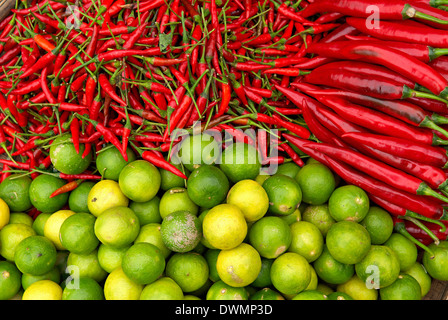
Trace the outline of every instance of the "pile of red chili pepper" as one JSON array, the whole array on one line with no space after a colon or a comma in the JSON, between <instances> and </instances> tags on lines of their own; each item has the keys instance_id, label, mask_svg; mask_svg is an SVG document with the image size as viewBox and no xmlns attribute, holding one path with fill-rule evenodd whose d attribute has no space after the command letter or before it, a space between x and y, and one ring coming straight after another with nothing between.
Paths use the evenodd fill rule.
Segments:
<instances>
[{"instance_id":1,"label":"pile of red chili pepper","mask_svg":"<svg viewBox=\"0 0 448 320\"><path fill-rule=\"evenodd\" d=\"M396 228L413 236L424 245L447 237L444 207L448 200L448 157L444 146L448 144L448 59L443 56L448 53L448 14L442 0L435 9L431 0L389 1L344 0L285 1L279 0L152 0L138 1L116 0L81 0L74 2L43 0L22 1L0 25L0 122L0 145L9 158L0 160L3 165L1 180L16 170L28 171L34 177L52 166L46 147L60 134L69 132L76 149L85 144L84 156L93 151L99 152L107 142L119 149L126 160L126 149L132 147L147 161L184 177L182 173L168 161L168 153L179 140L170 139L174 129L193 130L200 122L200 131L211 128L227 132L238 141L255 141L265 164L292 161L303 167L301 156L291 146L326 164L348 183L358 185L369 193L371 200L395 216ZM269 156L263 136L249 138L240 130L250 126L262 130L279 129L278 157ZM63 175L73 189L81 180L101 178L90 171L77 175Z\"/></svg>"}]
</instances>

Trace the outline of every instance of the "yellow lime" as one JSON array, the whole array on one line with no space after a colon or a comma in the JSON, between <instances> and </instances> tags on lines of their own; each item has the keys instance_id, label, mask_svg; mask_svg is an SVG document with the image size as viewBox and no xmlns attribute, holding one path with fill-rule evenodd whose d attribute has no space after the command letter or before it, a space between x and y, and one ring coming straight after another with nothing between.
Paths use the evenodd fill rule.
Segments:
<instances>
[{"instance_id":1,"label":"yellow lime","mask_svg":"<svg viewBox=\"0 0 448 320\"><path fill-rule=\"evenodd\" d=\"M19 212L11 212L10 215L9 223L11 224L16 223L22 223L32 227L33 222L33 218L29 215L27 213Z\"/></svg>"},{"instance_id":2,"label":"yellow lime","mask_svg":"<svg viewBox=\"0 0 448 320\"><path fill-rule=\"evenodd\" d=\"M129 199L125 196L121 190L119 185L117 181L111 180L103 180L98 182L93 186L88 195L87 202L88 208L90 212L97 217L107 209L122 206L126 207L129 203Z\"/></svg>"},{"instance_id":3,"label":"yellow lime","mask_svg":"<svg viewBox=\"0 0 448 320\"><path fill-rule=\"evenodd\" d=\"M233 186L228 193L227 198L227 203L235 205L240 208L240 209L248 222L256 221L262 218L266 214L269 207L269 200L268 195L265 190L260 184L253 180L247 180L247 179L238 182Z\"/></svg>"},{"instance_id":4,"label":"yellow lime","mask_svg":"<svg viewBox=\"0 0 448 320\"><path fill-rule=\"evenodd\" d=\"M67 249L62 245L60 238L60 230L62 225L67 218L75 214L75 212L70 210L59 210L51 215L46 222L44 228L44 236L51 240L58 250L63 250Z\"/></svg>"},{"instance_id":5,"label":"yellow lime","mask_svg":"<svg viewBox=\"0 0 448 320\"><path fill-rule=\"evenodd\" d=\"M140 296L143 289L143 285L138 284L128 278L121 267L118 267L108 275L104 284L104 295L106 300L139 300Z\"/></svg>"},{"instance_id":6,"label":"yellow lime","mask_svg":"<svg viewBox=\"0 0 448 320\"><path fill-rule=\"evenodd\" d=\"M22 274L22 286L25 291L32 283L42 280L49 280L53 281L57 283L60 283L61 279L61 275L59 269L55 266L53 269L46 273L42 275L37 276L26 273Z\"/></svg>"},{"instance_id":7,"label":"yellow lime","mask_svg":"<svg viewBox=\"0 0 448 320\"><path fill-rule=\"evenodd\" d=\"M74 280L79 277L88 277L93 279L98 282L100 282L106 278L107 272L103 269L99 263L98 255L98 251L95 250L88 254L82 254L70 253L67 259L67 264L68 270Z\"/></svg>"},{"instance_id":8,"label":"yellow lime","mask_svg":"<svg viewBox=\"0 0 448 320\"><path fill-rule=\"evenodd\" d=\"M10 211L9 207L4 200L0 198L0 230L6 225L9 223L10 215Z\"/></svg>"},{"instance_id":9,"label":"yellow lime","mask_svg":"<svg viewBox=\"0 0 448 320\"><path fill-rule=\"evenodd\" d=\"M355 274L349 280L344 283L337 286L336 291L338 292L342 292L349 295L355 300L378 300L378 290L370 287L367 287L366 282L362 280Z\"/></svg>"},{"instance_id":10,"label":"yellow lime","mask_svg":"<svg viewBox=\"0 0 448 320\"><path fill-rule=\"evenodd\" d=\"M8 224L0 230L0 253L5 259L10 261L14 261L14 257L17 246L20 242L28 237L36 235L35 231L29 226L24 224Z\"/></svg>"},{"instance_id":11,"label":"yellow lime","mask_svg":"<svg viewBox=\"0 0 448 320\"><path fill-rule=\"evenodd\" d=\"M28 287L23 293L22 300L62 300L62 293L63 291L60 285L50 280L40 280L35 282Z\"/></svg>"},{"instance_id":12,"label":"yellow lime","mask_svg":"<svg viewBox=\"0 0 448 320\"><path fill-rule=\"evenodd\" d=\"M172 279L168 277L163 277L145 286L141 293L140 300L183 300L184 296L182 290L178 284Z\"/></svg>"},{"instance_id":13,"label":"yellow lime","mask_svg":"<svg viewBox=\"0 0 448 320\"><path fill-rule=\"evenodd\" d=\"M420 286L421 290L421 296L424 297L430 291L432 283L432 280L430 276L424 267L420 262L416 262L413 266L404 272L406 274L410 275L417 280Z\"/></svg>"},{"instance_id":14,"label":"yellow lime","mask_svg":"<svg viewBox=\"0 0 448 320\"><path fill-rule=\"evenodd\" d=\"M306 290L302 292L292 298L292 300L327 300L328 298L326 295L321 292L317 290Z\"/></svg>"},{"instance_id":15,"label":"yellow lime","mask_svg":"<svg viewBox=\"0 0 448 320\"><path fill-rule=\"evenodd\" d=\"M230 204L221 204L210 209L204 218L202 228L203 226L203 235L212 246L218 249L226 250L234 248L243 242L247 234L247 223L243 214L237 206Z\"/></svg>"}]
</instances>

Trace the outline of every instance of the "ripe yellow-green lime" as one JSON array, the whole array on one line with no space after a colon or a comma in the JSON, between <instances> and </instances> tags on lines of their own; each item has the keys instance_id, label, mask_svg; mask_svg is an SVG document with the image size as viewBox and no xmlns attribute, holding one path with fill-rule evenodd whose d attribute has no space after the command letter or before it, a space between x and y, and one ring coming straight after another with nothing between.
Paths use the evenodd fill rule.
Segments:
<instances>
[{"instance_id":1,"label":"ripe yellow-green lime","mask_svg":"<svg viewBox=\"0 0 448 320\"><path fill-rule=\"evenodd\" d=\"M129 208L132 209L139 219L140 225L143 226L150 223L161 223L162 219L159 209L160 202L160 198L156 194L151 200L144 202L139 202L131 201L129 204Z\"/></svg>"},{"instance_id":2,"label":"ripe yellow-green lime","mask_svg":"<svg viewBox=\"0 0 448 320\"><path fill-rule=\"evenodd\" d=\"M168 190L162 195L159 206L160 213L162 220L168 215L174 212L179 211L189 211L192 215L197 215L199 209L197 205L190 199L187 189L182 187L175 187Z\"/></svg>"},{"instance_id":3,"label":"ripe yellow-green lime","mask_svg":"<svg viewBox=\"0 0 448 320\"><path fill-rule=\"evenodd\" d=\"M198 134L189 135L183 138L180 147L178 154L179 158L182 163L190 172L200 166L204 164L212 165L217 160L220 155L220 146L213 136L205 132L204 133Z\"/></svg>"},{"instance_id":4,"label":"ripe yellow-green lime","mask_svg":"<svg viewBox=\"0 0 448 320\"><path fill-rule=\"evenodd\" d=\"M36 232L30 226L23 224L8 224L0 230L0 255L7 260L14 261L14 257L17 245L23 240L28 237L36 235Z\"/></svg>"},{"instance_id":5,"label":"ripe yellow-green lime","mask_svg":"<svg viewBox=\"0 0 448 320\"><path fill-rule=\"evenodd\" d=\"M407 270L413 266L416 262L418 257L418 251L416 245L412 241L408 239L404 236L398 233L393 233L384 244L386 246L392 249L396 254L400 264L400 271L403 272Z\"/></svg>"},{"instance_id":6,"label":"ripe yellow-green lime","mask_svg":"<svg viewBox=\"0 0 448 320\"><path fill-rule=\"evenodd\" d=\"M430 276L424 267L420 262L416 262L413 266L404 272L403 273L411 276L417 280L420 286L421 290L421 296L423 297L427 295L431 288L432 282L432 280Z\"/></svg>"},{"instance_id":7,"label":"ripe yellow-green lime","mask_svg":"<svg viewBox=\"0 0 448 320\"><path fill-rule=\"evenodd\" d=\"M229 190L229 182L226 176L218 167L210 165L202 165L191 172L191 173L187 181L187 190L189 198L197 205L208 209L223 202L224 201Z\"/></svg>"},{"instance_id":8,"label":"ripe yellow-green lime","mask_svg":"<svg viewBox=\"0 0 448 320\"><path fill-rule=\"evenodd\" d=\"M317 290L306 290L301 292L292 298L292 300L327 300L328 298L326 295L321 292Z\"/></svg>"},{"instance_id":9,"label":"ripe yellow-green lime","mask_svg":"<svg viewBox=\"0 0 448 320\"><path fill-rule=\"evenodd\" d=\"M87 169L91 162L93 157L92 152L90 152L83 158L82 156L85 149L85 145L81 143L79 146L79 152L77 153L73 143L71 140L72 136L66 133L57 137L52 143L50 149L50 158L53 165L57 170L63 173L68 174L78 174L82 173Z\"/></svg>"},{"instance_id":10,"label":"ripe yellow-green lime","mask_svg":"<svg viewBox=\"0 0 448 320\"><path fill-rule=\"evenodd\" d=\"M38 276L47 273L53 269L56 263L57 253L55 246L48 238L42 236L35 235L26 238L19 243L16 248L14 258L16 265L21 272Z\"/></svg>"},{"instance_id":11,"label":"ripe yellow-green lime","mask_svg":"<svg viewBox=\"0 0 448 320\"><path fill-rule=\"evenodd\" d=\"M340 284L344 283L350 279L355 273L355 269L353 264L345 264L338 261L332 257L329 251L324 244L323 250L320 256L313 262L313 266L318 278L329 284Z\"/></svg>"},{"instance_id":12,"label":"ripe yellow-green lime","mask_svg":"<svg viewBox=\"0 0 448 320\"><path fill-rule=\"evenodd\" d=\"M64 287L62 295L62 300L92 300L96 301L100 300L104 300L104 296L103 289L96 281L91 278L85 277L80 277L73 286L69 285Z\"/></svg>"},{"instance_id":13,"label":"ripe yellow-green lime","mask_svg":"<svg viewBox=\"0 0 448 320\"><path fill-rule=\"evenodd\" d=\"M359 222L364 219L368 212L370 207L369 199L365 191L359 187L354 185L345 185L335 189L328 200L329 211L332 217L337 221L350 220L350 221Z\"/></svg>"},{"instance_id":14,"label":"ripe yellow-green lime","mask_svg":"<svg viewBox=\"0 0 448 320\"><path fill-rule=\"evenodd\" d=\"M17 294L21 288L21 279L22 275L14 263L7 261L0 261L0 300L9 300Z\"/></svg>"},{"instance_id":15,"label":"ripe yellow-green lime","mask_svg":"<svg viewBox=\"0 0 448 320\"><path fill-rule=\"evenodd\" d=\"M227 284L221 280L219 280L211 285L206 294L206 300L248 300L249 296L248 291L243 287L233 287Z\"/></svg>"},{"instance_id":16,"label":"ripe yellow-green lime","mask_svg":"<svg viewBox=\"0 0 448 320\"><path fill-rule=\"evenodd\" d=\"M117 207L125 207L129 205L129 200L124 194L121 190L119 185L117 181L111 180L101 180L94 185L90 191L88 195L87 201L88 207L90 213L97 217L106 210L110 208Z\"/></svg>"},{"instance_id":17,"label":"ripe yellow-green lime","mask_svg":"<svg viewBox=\"0 0 448 320\"><path fill-rule=\"evenodd\" d=\"M0 197L0 230L6 225L9 223L10 215L10 211L9 207L6 202L2 199Z\"/></svg>"},{"instance_id":18,"label":"ripe yellow-green lime","mask_svg":"<svg viewBox=\"0 0 448 320\"><path fill-rule=\"evenodd\" d=\"M417 300L421 300L422 296L420 286L416 279L409 275L405 274L400 274L394 282L388 286L380 289L379 292L381 300L387 301L388 300L403 300L408 301Z\"/></svg>"},{"instance_id":19,"label":"ripe yellow-green lime","mask_svg":"<svg viewBox=\"0 0 448 320\"><path fill-rule=\"evenodd\" d=\"M334 175L328 167L320 163L310 163L303 166L297 174L295 178L299 185L302 191L303 201L306 203L313 205L320 205L326 203L332 194L336 186Z\"/></svg>"},{"instance_id":20,"label":"ripe yellow-green lime","mask_svg":"<svg viewBox=\"0 0 448 320\"><path fill-rule=\"evenodd\" d=\"M324 204L320 205L311 205L307 206L303 212L302 217L303 221L311 222L319 229L324 237L327 235L328 231L332 225L336 222L330 214L328 208L328 204Z\"/></svg>"},{"instance_id":21,"label":"ripe yellow-green lime","mask_svg":"<svg viewBox=\"0 0 448 320\"><path fill-rule=\"evenodd\" d=\"M161 276L165 268L165 259L160 250L152 244L144 242L133 244L128 250L127 250L122 259L122 268L124 273L133 281L143 285L151 283Z\"/></svg>"},{"instance_id":22,"label":"ripe yellow-green lime","mask_svg":"<svg viewBox=\"0 0 448 320\"><path fill-rule=\"evenodd\" d=\"M240 245L232 249L226 250L222 250L219 254L217 260L217 269L220 279L230 286L237 287L245 287L254 281L257 277L261 269L261 258L258 252L250 245L242 242Z\"/></svg>"},{"instance_id":23,"label":"ripe yellow-green lime","mask_svg":"<svg viewBox=\"0 0 448 320\"><path fill-rule=\"evenodd\" d=\"M202 226L203 230L203 235L212 247L219 249L226 250L234 248L243 242L247 234L248 227L244 216L240 209L236 206L231 204L222 204L214 207L208 211L204 218Z\"/></svg>"},{"instance_id":24,"label":"ripe yellow-green lime","mask_svg":"<svg viewBox=\"0 0 448 320\"><path fill-rule=\"evenodd\" d=\"M99 241L94 232L94 228L96 217L89 213L84 213L80 212L70 216L62 223L60 230L60 237L61 243L68 251L79 254L87 254L93 251L98 245Z\"/></svg>"},{"instance_id":25,"label":"ripe yellow-green lime","mask_svg":"<svg viewBox=\"0 0 448 320\"><path fill-rule=\"evenodd\" d=\"M268 287L266 287L249 296L249 300L285 300L285 298L278 292Z\"/></svg>"},{"instance_id":26,"label":"ripe yellow-green lime","mask_svg":"<svg viewBox=\"0 0 448 320\"><path fill-rule=\"evenodd\" d=\"M136 300L140 299L140 296L143 289L143 285L136 283L127 277L120 265L110 273L107 277L104 284L104 295L106 300Z\"/></svg>"},{"instance_id":27,"label":"ripe yellow-green lime","mask_svg":"<svg viewBox=\"0 0 448 320\"><path fill-rule=\"evenodd\" d=\"M67 218L75 214L75 212L70 210L60 210L53 213L47 220L44 227L44 236L51 240L58 250L63 250L67 249L62 245L60 238L60 230L62 225Z\"/></svg>"},{"instance_id":28,"label":"ripe yellow-green lime","mask_svg":"<svg viewBox=\"0 0 448 320\"><path fill-rule=\"evenodd\" d=\"M345 293L341 292L332 292L327 296L328 298L328 300L355 300L352 297Z\"/></svg>"},{"instance_id":29,"label":"ripe yellow-green lime","mask_svg":"<svg viewBox=\"0 0 448 320\"><path fill-rule=\"evenodd\" d=\"M62 294L63 290L60 285L50 280L42 280L35 282L28 287L23 293L22 300L62 300Z\"/></svg>"},{"instance_id":30,"label":"ripe yellow-green lime","mask_svg":"<svg viewBox=\"0 0 448 320\"><path fill-rule=\"evenodd\" d=\"M116 247L120 247L127 246L133 242L138 235L140 228L138 217L135 214L130 208L122 206L114 207L108 209L98 216L95 222L94 231L97 238L104 244Z\"/></svg>"},{"instance_id":31,"label":"ripe yellow-green lime","mask_svg":"<svg viewBox=\"0 0 448 320\"><path fill-rule=\"evenodd\" d=\"M54 176L45 174L41 174L32 181L29 187L29 198L33 206L38 210L42 212L48 212L52 213L57 211L63 208L63 206L67 203L69 195L68 193L64 193L51 198L50 197L53 192L67 183L67 181Z\"/></svg>"},{"instance_id":32,"label":"ripe yellow-green lime","mask_svg":"<svg viewBox=\"0 0 448 320\"><path fill-rule=\"evenodd\" d=\"M48 219L52 214L53 213L40 213L34 220L32 226L38 236L39 235L44 236L44 228L45 224Z\"/></svg>"},{"instance_id":33,"label":"ripe yellow-green lime","mask_svg":"<svg viewBox=\"0 0 448 320\"><path fill-rule=\"evenodd\" d=\"M163 277L145 286L142 291L140 296L140 300L183 300L184 296L182 290L178 284L172 279L168 277Z\"/></svg>"},{"instance_id":34,"label":"ripe yellow-green lime","mask_svg":"<svg viewBox=\"0 0 448 320\"><path fill-rule=\"evenodd\" d=\"M160 188L164 191L168 190L175 187L186 187L185 183L186 183L185 179L184 179L169 171L161 168L159 168L160 173L161 177L161 184ZM190 171L183 166L180 162L180 161L176 155L173 155L172 159L175 158L176 162L170 161L171 164L185 174L185 176L189 177L190 173Z\"/></svg>"},{"instance_id":35,"label":"ripe yellow-green lime","mask_svg":"<svg viewBox=\"0 0 448 320\"><path fill-rule=\"evenodd\" d=\"M8 205L10 212L22 212L26 211L32 207L29 195L29 191L32 180L29 176L26 176L18 174L11 174L10 176L4 179L0 185L0 198ZM4 209L2 203L2 211Z\"/></svg>"},{"instance_id":36,"label":"ripe yellow-green lime","mask_svg":"<svg viewBox=\"0 0 448 320\"><path fill-rule=\"evenodd\" d=\"M309 263L313 262L321 255L323 248L324 242L324 238L319 229L315 225L310 222L304 221L300 221L294 223L290 225L291 233L291 243L288 249L288 251L297 253L301 255L306 258Z\"/></svg>"},{"instance_id":37,"label":"ripe yellow-green lime","mask_svg":"<svg viewBox=\"0 0 448 320\"><path fill-rule=\"evenodd\" d=\"M184 293L187 292L189 293L199 289L206 284L209 277L209 268L206 259L200 254L193 252L188 252L186 253L174 253L169 259L166 265L166 276L174 280L181 288Z\"/></svg>"},{"instance_id":38,"label":"ripe yellow-green lime","mask_svg":"<svg viewBox=\"0 0 448 320\"><path fill-rule=\"evenodd\" d=\"M253 180L242 180L233 185L227 195L227 203L235 205L239 207L245 217L246 221L251 222L256 221L260 219L266 214L269 207L269 200L268 195L265 190L260 184Z\"/></svg>"},{"instance_id":39,"label":"ripe yellow-green lime","mask_svg":"<svg viewBox=\"0 0 448 320\"><path fill-rule=\"evenodd\" d=\"M336 291L344 293L350 296L355 300L378 300L378 290L373 288L367 287L365 281L361 280L355 273L349 280L342 284L340 284L336 287Z\"/></svg>"},{"instance_id":40,"label":"ripe yellow-green lime","mask_svg":"<svg viewBox=\"0 0 448 320\"><path fill-rule=\"evenodd\" d=\"M272 176L265 181L262 186L265 190L268 196L269 200L269 212L276 215L288 215L293 213L299 206L302 200L302 192L300 187L298 183L292 178L284 175L277 174Z\"/></svg>"},{"instance_id":41,"label":"ripe yellow-green lime","mask_svg":"<svg viewBox=\"0 0 448 320\"><path fill-rule=\"evenodd\" d=\"M98 154L96 160L96 165L98 172L102 175L103 179L108 179L118 181L119 175L121 171L127 164L136 160L136 156L131 148L127 148L126 152L128 159L128 161L125 160L118 149L111 144L107 144Z\"/></svg>"},{"instance_id":42,"label":"ripe yellow-green lime","mask_svg":"<svg viewBox=\"0 0 448 320\"><path fill-rule=\"evenodd\" d=\"M61 280L61 274L57 266L56 268L56 265L53 269L46 273L42 275L38 276L32 275L27 273L23 273L22 276L22 286L25 291L32 283L42 280L50 280L60 284Z\"/></svg>"},{"instance_id":43,"label":"ripe yellow-green lime","mask_svg":"<svg viewBox=\"0 0 448 320\"><path fill-rule=\"evenodd\" d=\"M278 166L277 171L274 173L278 174L282 174L288 176L292 178L295 178L301 169L302 168L295 163L293 162L286 162L288 163L284 163Z\"/></svg>"},{"instance_id":44,"label":"ripe yellow-green lime","mask_svg":"<svg viewBox=\"0 0 448 320\"><path fill-rule=\"evenodd\" d=\"M99 263L98 255L98 251L95 250L90 253L81 255L80 254L70 253L67 259L67 265L71 274L73 278L80 277L88 277L93 279L99 283L107 277L107 272L103 269Z\"/></svg>"},{"instance_id":45,"label":"ripe yellow-green lime","mask_svg":"<svg viewBox=\"0 0 448 320\"><path fill-rule=\"evenodd\" d=\"M88 203L88 195L90 191L96 183L97 182L89 181L84 181L74 190L70 192L68 200L68 203L70 210L77 212L89 212Z\"/></svg>"},{"instance_id":46,"label":"ripe yellow-green lime","mask_svg":"<svg viewBox=\"0 0 448 320\"><path fill-rule=\"evenodd\" d=\"M136 160L126 165L121 171L118 180L120 188L126 197L133 201L140 202L145 202L151 200L156 195L160 188L161 180L159 170L152 164L145 160Z\"/></svg>"},{"instance_id":47,"label":"ripe yellow-green lime","mask_svg":"<svg viewBox=\"0 0 448 320\"><path fill-rule=\"evenodd\" d=\"M305 258L298 254L293 252L286 252L275 259L271 267L271 279L274 287L281 293L288 295L295 295L307 288L311 280L311 267Z\"/></svg>"},{"instance_id":48,"label":"ripe yellow-green lime","mask_svg":"<svg viewBox=\"0 0 448 320\"><path fill-rule=\"evenodd\" d=\"M103 269L108 273L110 273L118 267L121 267L123 257L127 250L131 245L122 247L117 247L101 244L100 243L98 250L98 261L102 269Z\"/></svg>"},{"instance_id":49,"label":"ripe yellow-green lime","mask_svg":"<svg viewBox=\"0 0 448 320\"><path fill-rule=\"evenodd\" d=\"M161 224L160 230L163 242L168 249L175 252L187 252L193 250L199 243L202 237L201 222L197 216L187 211L177 211L172 213L171 213L164 218Z\"/></svg>"},{"instance_id":50,"label":"ripe yellow-green lime","mask_svg":"<svg viewBox=\"0 0 448 320\"><path fill-rule=\"evenodd\" d=\"M424 266L428 272L429 275L433 278L442 281L448 281L448 241L440 241L439 245L434 244L436 243L431 243L428 247L433 253L433 255L427 251L424 252L422 261Z\"/></svg>"},{"instance_id":51,"label":"ripe yellow-green lime","mask_svg":"<svg viewBox=\"0 0 448 320\"><path fill-rule=\"evenodd\" d=\"M134 241L134 243L144 242L153 244L161 251L162 255L166 258L170 255L172 251L166 247L163 241L161 231L161 224L157 223L150 223L141 227L139 233L137 237Z\"/></svg>"},{"instance_id":52,"label":"ripe yellow-green lime","mask_svg":"<svg viewBox=\"0 0 448 320\"><path fill-rule=\"evenodd\" d=\"M13 212L11 213L10 214L10 218L9 222L10 224L17 223L22 223L32 227L33 222L33 218L29 215L27 213L21 212Z\"/></svg>"},{"instance_id":53,"label":"ripe yellow-green lime","mask_svg":"<svg viewBox=\"0 0 448 320\"><path fill-rule=\"evenodd\" d=\"M362 225L366 228L370 235L372 244L384 244L389 238L392 234L393 230L393 221L391 216L388 212L381 208L375 206L371 206L366 216L360 223Z\"/></svg>"},{"instance_id":54,"label":"ripe yellow-green lime","mask_svg":"<svg viewBox=\"0 0 448 320\"><path fill-rule=\"evenodd\" d=\"M249 179L253 180L260 174L261 165L257 149L251 145L241 142L237 142L228 146L222 153L220 168L225 174L231 182L235 183L242 180Z\"/></svg>"},{"instance_id":55,"label":"ripe yellow-green lime","mask_svg":"<svg viewBox=\"0 0 448 320\"><path fill-rule=\"evenodd\" d=\"M259 253L261 257L272 259L276 258L288 250L291 243L292 237L290 226L282 219L276 216L265 216L252 225L249 230L249 242Z\"/></svg>"}]
</instances>

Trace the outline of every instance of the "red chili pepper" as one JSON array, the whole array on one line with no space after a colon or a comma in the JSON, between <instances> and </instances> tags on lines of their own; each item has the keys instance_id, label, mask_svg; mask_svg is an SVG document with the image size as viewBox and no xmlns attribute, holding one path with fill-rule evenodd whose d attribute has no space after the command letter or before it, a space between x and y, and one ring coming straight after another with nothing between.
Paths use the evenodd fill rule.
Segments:
<instances>
[{"instance_id":1,"label":"red chili pepper","mask_svg":"<svg viewBox=\"0 0 448 320\"><path fill-rule=\"evenodd\" d=\"M275 114L271 116L276 122L277 125L286 129L297 135L302 138L307 139L311 138L310 137L310 132L304 127L294 123L282 119L279 115Z\"/></svg>"},{"instance_id":2,"label":"red chili pepper","mask_svg":"<svg viewBox=\"0 0 448 320\"><path fill-rule=\"evenodd\" d=\"M158 156L154 151L144 151L141 155L143 159L151 163L155 166L166 170L184 179L188 179L187 178L183 172L167 161L162 157Z\"/></svg>"},{"instance_id":3,"label":"red chili pepper","mask_svg":"<svg viewBox=\"0 0 448 320\"><path fill-rule=\"evenodd\" d=\"M78 180L74 180L69 182L61 187L55 190L50 196L50 198L52 198L58 195L73 191L74 190L85 180L79 179Z\"/></svg>"},{"instance_id":4,"label":"red chili pepper","mask_svg":"<svg viewBox=\"0 0 448 320\"><path fill-rule=\"evenodd\" d=\"M111 85L110 81L105 74L100 74L98 78L99 83L101 87L107 95L108 95L114 100L120 104L120 105L125 106L127 105L125 101L120 97L116 94L114 87Z\"/></svg>"}]
</instances>

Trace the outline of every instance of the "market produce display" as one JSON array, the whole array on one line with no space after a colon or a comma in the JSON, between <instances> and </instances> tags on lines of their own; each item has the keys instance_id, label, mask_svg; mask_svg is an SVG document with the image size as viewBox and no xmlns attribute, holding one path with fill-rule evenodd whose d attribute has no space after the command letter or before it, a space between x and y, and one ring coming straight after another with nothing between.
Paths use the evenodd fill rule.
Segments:
<instances>
[{"instance_id":1,"label":"market produce display","mask_svg":"<svg viewBox=\"0 0 448 320\"><path fill-rule=\"evenodd\" d=\"M443 1L415 0L277 1L120 0L61 2L49 0L19 2L0 24L0 154L0 299L59 300L421 300L430 292L432 281L448 282L448 152L448 35L448 7Z\"/></svg>"}]
</instances>

